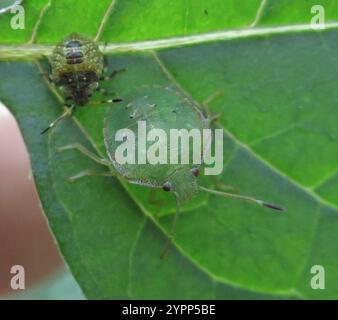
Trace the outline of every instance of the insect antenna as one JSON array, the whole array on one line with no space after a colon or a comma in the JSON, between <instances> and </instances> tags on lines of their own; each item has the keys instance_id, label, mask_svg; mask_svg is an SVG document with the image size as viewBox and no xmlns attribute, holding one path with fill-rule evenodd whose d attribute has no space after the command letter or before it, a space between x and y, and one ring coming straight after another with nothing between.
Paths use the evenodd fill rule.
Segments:
<instances>
[{"instance_id":1,"label":"insect antenna","mask_svg":"<svg viewBox=\"0 0 338 320\"><path fill-rule=\"evenodd\" d=\"M180 211L179 210L179 201L177 195L175 195L176 197L176 211L175 215L173 219L172 225L170 233L167 238L162 252L160 256L161 259L164 259L166 256L170 247L172 240L175 236L176 231L176 227Z\"/></svg>"},{"instance_id":2,"label":"insect antenna","mask_svg":"<svg viewBox=\"0 0 338 320\"><path fill-rule=\"evenodd\" d=\"M96 105L104 104L105 103L109 103L113 104L116 103L121 102L124 100L120 98L115 98L113 99L104 100L96 101L92 101L89 103Z\"/></svg>"},{"instance_id":3,"label":"insect antenna","mask_svg":"<svg viewBox=\"0 0 338 320\"><path fill-rule=\"evenodd\" d=\"M200 186L199 189L206 192L224 197L228 198L232 198L247 201L245 202L256 204L260 206L272 209L278 211L285 211L285 209L278 205L274 204L264 201L248 196L223 192L211 189L210 189Z\"/></svg>"},{"instance_id":4,"label":"insect antenna","mask_svg":"<svg viewBox=\"0 0 338 320\"><path fill-rule=\"evenodd\" d=\"M71 115L75 107L74 105L69 108L60 116L52 122L50 123L48 127L41 131L41 135L45 133L50 129L54 127L58 122L67 116Z\"/></svg>"}]
</instances>

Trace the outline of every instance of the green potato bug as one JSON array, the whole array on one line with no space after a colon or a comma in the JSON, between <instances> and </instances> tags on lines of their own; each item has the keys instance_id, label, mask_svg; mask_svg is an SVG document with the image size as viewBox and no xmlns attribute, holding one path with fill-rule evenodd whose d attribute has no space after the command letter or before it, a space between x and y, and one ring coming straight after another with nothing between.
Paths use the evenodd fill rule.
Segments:
<instances>
[{"instance_id":1,"label":"green potato bug","mask_svg":"<svg viewBox=\"0 0 338 320\"><path fill-rule=\"evenodd\" d=\"M117 159L117 152L125 138L128 132L138 132L132 149L135 155L141 156L155 144L149 140L142 144L139 128L139 123L144 123L147 131L158 127L169 137L172 129L196 129L200 130L210 129L211 119L195 103L173 88L160 86L142 86L133 92L133 96L128 101L124 101L119 108L108 108L104 122L103 135L107 158L101 158L76 143L62 147L58 151L76 149L98 163L109 167L109 172L102 175L107 176L114 176L123 177L127 182L153 188L161 188L166 192L174 194L176 201L176 213L173 220L171 231L160 258L165 256L171 240L174 236L180 205L190 200L202 191L229 198L235 198L279 211L284 211L281 207L252 197L205 188L197 183L197 178L200 172L200 165L192 162L186 163L156 163L151 164L142 160L135 161L135 157L131 156L132 162L122 162ZM88 175L96 175L96 173L89 170L85 170L69 178L73 181ZM167 144L165 140L157 140L157 146L161 147L169 153L173 148ZM178 155L182 157L184 150L177 148ZM207 150L203 148L201 156L202 161ZM189 149L188 153L192 156L193 150Z\"/></svg>"},{"instance_id":2,"label":"green potato bug","mask_svg":"<svg viewBox=\"0 0 338 320\"><path fill-rule=\"evenodd\" d=\"M110 76L104 77L105 67L105 59L98 46L95 42L77 33L73 33L57 44L54 49L51 58L49 59L51 71L49 77L50 82L59 87L64 96L66 101L72 100L73 104L65 104L68 109L66 112L50 124L46 129L41 132L43 134L51 128L60 120L66 116L72 114L74 107L84 107L88 102L94 91L100 91L103 93L108 93L99 87L100 80L108 79L115 75L117 71L114 71ZM121 101L121 99L113 99L105 101L112 103Z\"/></svg>"}]
</instances>

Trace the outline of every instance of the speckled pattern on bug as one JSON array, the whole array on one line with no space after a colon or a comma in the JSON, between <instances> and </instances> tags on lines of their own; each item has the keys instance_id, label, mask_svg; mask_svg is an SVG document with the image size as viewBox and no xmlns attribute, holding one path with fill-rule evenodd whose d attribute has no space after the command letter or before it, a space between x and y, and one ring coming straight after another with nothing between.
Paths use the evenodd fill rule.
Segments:
<instances>
[{"instance_id":1,"label":"speckled pattern on bug","mask_svg":"<svg viewBox=\"0 0 338 320\"><path fill-rule=\"evenodd\" d=\"M51 69L51 79L64 93L66 98L72 99L76 106L84 106L88 101L93 91L98 88L99 82L103 75L104 63L103 55L100 51L98 46L94 41L90 40L79 34L73 33L56 46L50 59Z\"/></svg>"}]
</instances>

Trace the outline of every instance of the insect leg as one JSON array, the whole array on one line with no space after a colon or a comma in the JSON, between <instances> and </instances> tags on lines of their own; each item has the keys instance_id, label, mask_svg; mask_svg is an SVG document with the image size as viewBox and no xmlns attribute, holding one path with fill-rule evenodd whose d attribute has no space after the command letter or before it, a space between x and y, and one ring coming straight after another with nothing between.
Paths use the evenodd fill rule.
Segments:
<instances>
[{"instance_id":1,"label":"insect leg","mask_svg":"<svg viewBox=\"0 0 338 320\"><path fill-rule=\"evenodd\" d=\"M236 199L243 200L249 203L256 204L260 206L266 207L277 211L283 211L285 210L281 207L275 204L269 203L265 201L257 199L253 197L243 195L228 193L210 189L203 187L199 186L200 190L216 195L222 196L223 197Z\"/></svg>"},{"instance_id":2,"label":"insect leg","mask_svg":"<svg viewBox=\"0 0 338 320\"><path fill-rule=\"evenodd\" d=\"M44 134L45 133L50 129L54 127L58 122L67 116L70 116L72 113L75 107L76 106L72 106L68 108L67 109L61 116L56 119L51 123L50 123L48 127L43 130L42 130L40 134Z\"/></svg>"},{"instance_id":3,"label":"insect leg","mask_svg":"<svg viewBox=\"0 0 338 320\"><path fill-rule=\"evenodd\" d=\"M114 104L115 103L121 102L124 100L120 98L115 98L113 99L104 100L98 101L92 101L89 103L99 105L101 104L108 103Z\"/></svg>"},{"instance_id":4,"label":"insect leg","mask_svg":"<svg viewBox=\"0 0 338 320\"><path fill-rule=\"evenodd\" d=\"M73 143L75 144L71 144L58 148L58 152L62 152L68 150L76 150L80 152L88 157L94 161L102 165L106 166L110 166L110 162L107 159L101 158L96 155L90 151L80 144L78 143Z\"/></svg>"},{"instance_id":5,"label":"insect leg","mask_svg":"<svg viewBox=\"0 0 338 320\"><path fill-rule=\"evenodd\" d=\"M98 87L94 90L98 92L99 92L105 96L113 96L116 94L112 92L111 92L106 89L101 87ZM105 103L109 102L107 103L114 103L124 101L120 98L116 98L114 99L110 99L103 101L99 101L99 104Z\"/></svg>"},{"instance_id":6,"label":"insect leg","mask_svg":"<svg viewBox=\"0 0 338 320\"><path fill-rule=\"evenodd\" d=\"M217 183L215 187L218 190L223 191L227 191L231 190L234 191L238 191L238 188L234 186L227 185L222 183Z\"/></svg>"},{"instance_id":7,"label":"insect leg","mask_svg":"<svg viewBox=\"0 0 338 320\"><path fill-rule=\"evenodd\" d=\"M108 97L108 95L112 96L116 94L112 92L110 92L106 89L104 88L98 87L95 91L102 93L103 95L107 95Z\"/></svg>"},{"instance_id":8,"label":"insect leg","mask_svg":"<svg viewBox=\"0 0 338 320\"><path fill-rule=\"evenodd\" d=\"M225 184L217 180L217 176L213 176L215 175L211 176L210 177L210 178L213 182L214 187L216 190L223 191L227 191L231 190L238 193L239 189L237 186L233 186Z\"/></svg>"},{"instance_id":9,"label":"insect leg","mask_svg":"<svg viewBox=\"0 0 338 320\"><path fill-rule=\"evenodd\" d=\"M126 68L122 68L122 69L115 70L109 75L104 76L99 79L101 80L109 80L116 76L118 74L126 71Z\"/></svg>"},{"instance_id":10,"label":"insect leg","mask_svg":"<svg viewBox=\"0 0 338 320\"><path fill-rule=\"evenodd\" d=\"M68 178L70 182L73 182L83 177L90 176L102 176L109 177L116 176L115 174L111 172L101 173L93 171L89 169L88 170L84 170L75 175Z\"/></svg>"},{"instance_id":11,"label":"insect leg","mask_svg":"<svg viewBox=\"0 0 338 320\"><path fill-rule=\"evenodd\" d=\"M122 68L120 69L114 70L109 76L110 79L116 76L117 74L122 73L126 71L126 68Z\"/></svg>"}]
</instances>

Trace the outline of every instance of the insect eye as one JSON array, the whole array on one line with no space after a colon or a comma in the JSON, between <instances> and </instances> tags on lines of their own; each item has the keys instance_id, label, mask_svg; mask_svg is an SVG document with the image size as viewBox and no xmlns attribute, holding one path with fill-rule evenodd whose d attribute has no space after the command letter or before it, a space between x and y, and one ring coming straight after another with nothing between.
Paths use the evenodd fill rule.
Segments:
<instances>
[{"instance_id":1,"label":"insect eye","mask_svg":"<svg viewBox=\"0 0 338 320\"><path fill-rule=\"evenodd\" d=\"M162 187L164 191L169 192L171 191L171 183L169 182L165 182Z\"/></svg>"},{"instance_id":2,"label":"insect eye","mask_svg":"<svg viewBox=\"0 0 338 320\"><path fill-rule=\"evenodd\" d=\"M197 177L199 174L199 168L194 168L190 170L192 171L191 172L193 176Z\"/></svg>"}]
</instances>

